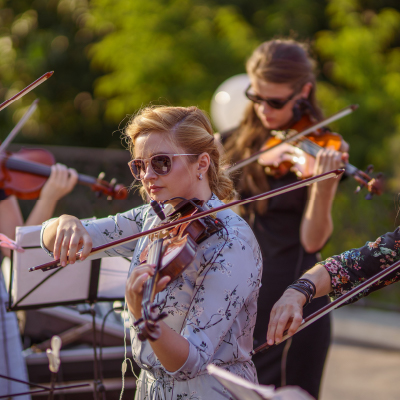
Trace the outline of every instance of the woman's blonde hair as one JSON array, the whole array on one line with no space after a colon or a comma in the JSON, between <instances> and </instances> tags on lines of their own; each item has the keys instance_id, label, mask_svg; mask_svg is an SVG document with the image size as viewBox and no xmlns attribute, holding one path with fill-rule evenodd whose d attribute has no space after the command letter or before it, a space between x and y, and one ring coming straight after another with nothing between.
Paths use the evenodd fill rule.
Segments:
<instances>
[{"instance_id":1,"label":"woman's blonde hair","mask_svg":"<svg viewBox=\"0 0 400 400\"><path fill-rule=\"evenodd\" d=\"M131 119L125 128L124 134L128 140L129 148L133 157L135 142L139 136L152 133L162 134L171 141L172 145L183 150L184 153L198 154L208 153L210 157L210 165L207 172L210 188L216 195L219 199L227 201L231 200L235 194L233 183L227 172L210 122L206 114L196 107L151 106L143 109ZM193 163L197 161L197 156L188 156L189 162ZM143 197L145 193L141 187L141 193Z\"/></svg>"}]
</instances>

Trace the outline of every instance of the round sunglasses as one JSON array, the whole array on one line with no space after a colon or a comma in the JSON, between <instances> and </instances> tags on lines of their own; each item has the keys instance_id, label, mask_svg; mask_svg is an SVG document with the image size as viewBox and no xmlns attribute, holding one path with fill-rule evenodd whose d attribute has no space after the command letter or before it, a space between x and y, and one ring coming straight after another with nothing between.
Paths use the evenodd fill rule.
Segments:
<instances>
[{"instance_id":1,"label":"round sunglasses","mask_svg":"<svg viewBox=\"0 0 400 400\"><path fill-rule=\"evenodd\" d=\"M295 90L288 98L283 100L281 99L267 98L263 98L255 94L250 92L251 88L251 85L249 85L245 92L246 97L251 101L255 103L262 104L260 103L266 102L271 108L278 109L282 109L297 93Z\"/></svg>"},{"instance_id":2,"label":"round sunglasses","mask_svg":"<svg viewBox=\"0 0 400 400\"><path fill-rule=\"evenodd\" d=\"M143 179L146 172L146 162L148 162L150 166L154 173L161 176L166 175L171 171L172 165L173 157L180 156L187 156L198 155L196 154L158 154L145 159L134 159L128 162L129 167L135 179L139 180Z\"/></svg>"}]
</instances>

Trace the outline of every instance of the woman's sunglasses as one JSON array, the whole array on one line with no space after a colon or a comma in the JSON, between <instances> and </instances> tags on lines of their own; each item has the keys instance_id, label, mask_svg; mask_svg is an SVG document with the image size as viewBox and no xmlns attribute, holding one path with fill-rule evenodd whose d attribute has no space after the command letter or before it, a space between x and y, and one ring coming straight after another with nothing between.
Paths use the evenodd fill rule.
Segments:
<instances>
[{"instance_id":1,"label":"woman's sunglasses","mask_svg":"<svg viewBox=\"0 0 400 400\"><path fill-rule=\"evenodd\" d=\"M172 167L172 163L173 157L180 156L185 156L198 155L196 154L160 154L144 159L135 159L131 160L128 164L133 175L135 179L139 180L143 179L146 172L146 163L148 162L151 168L155 174L160 175L167 175L171 171Z\"/></svg>"},{"instance_id":2,"label":"woman's sunglasses","mask_svg":"<svg viewBox=\"0 0 400 400\"><path fill-rule=\"evenodd\" d=\"M249 85L245 92L246 97L253 102L256 103L260 104L264 102L268 104L271 108L278 109L282 109L297 93L296 91L291 94L288 98L284 100L280 99L267 98L263 98L251 92L250 93L251 87L251 85Z\"/></svg>"}]
</instances>

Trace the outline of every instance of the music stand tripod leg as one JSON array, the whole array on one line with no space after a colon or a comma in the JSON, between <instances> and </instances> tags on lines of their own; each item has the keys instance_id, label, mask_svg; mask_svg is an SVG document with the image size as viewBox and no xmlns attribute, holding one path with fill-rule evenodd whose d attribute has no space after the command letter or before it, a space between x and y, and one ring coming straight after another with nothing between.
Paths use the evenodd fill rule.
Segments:
<instances>
[{"instance_id":1,"label":"music stand tripod leg","mask_svg":"<svg viewBox=\"0 0 400 400\"><path fill-rule=\"evenodd\" d=\"M99 362L97 356L97 349L96 326L96 312L94 308L94 303L91 303L91 306L89 310L80 311L80 314L90 314L92 317L93 347L94 355L94 389L93 393L94 397L94 400L99 400L97 395L101 392L103 400L105 400L105 388L101 378L99 374Z\"/></svg>"}]
</instances>

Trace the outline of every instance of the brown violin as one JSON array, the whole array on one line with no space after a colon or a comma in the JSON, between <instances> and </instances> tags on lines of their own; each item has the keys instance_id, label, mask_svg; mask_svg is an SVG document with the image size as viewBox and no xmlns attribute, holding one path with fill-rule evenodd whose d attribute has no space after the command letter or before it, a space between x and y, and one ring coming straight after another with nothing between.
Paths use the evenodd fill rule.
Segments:
<instances>
[{"instance_id":1,"label":"brown violin","mask_svg":"<svg viewBox=\"0 0 400 400\"><path fill-rule=\"evenodd\" d=\"M312 117L313 113L309 110L307 105L305 109L301 110L297 122L292 123L290 128L282 131L271 131L271 135L264 144L260 150L251 156L235 164L229 171L233 171L257 160L264 167L267 174L278 178L285 175L290 171L295 173L301 180L312 176L314 171L314 166L317 154L321 149L326 148L332 149L338 151L342 151L343 141L342 136L329 130L326 125L346 115L355 110L359 106L353 105L348 107L331 117L317 123ZM368 189L367 199L371 199L374 194L381 195L383 191L383 176L380 172L374 179L369 174L373 169L372 164L368 167L366 173L349 163L344 163L345 175L353 177L357 181L359 185L356 190L356 194L364 187Z\"/></svg>"},{"instance_id":2,"label":"brown violin","mask_svg":"<svg viewBox=\"0 0 400 400\"><path fill-rule=\"evenodd\" d=\"M154 303L156 283L163 277L167 275L171 278L170 282L176 279L190 264L194 259L196 255L198 244L208 237L222 229L222 223L216 219L209 216L202 219L197 219L160 232L150 238L150 242L140 255L140 263L155 264L155 274L145 282L143 290L142 311L142 317L134 323L139 329L138 337L141 341L150 340L157 340L161 334L158 322L168 315L163 312L158 314L156 311L161 304ZM160 206L156 201L152 200L150 204L162 221L162 225L193 215L206 210L205 202L195 199L189 200L183 199L166 218Z\"/></svg>"},{"instance_id":3,"label":"brown violin","mask_svg":"<svg viewBox=\"0 0 400 400\"><path fill-rule=\"evenodd\" d=\"M15 153L3 152L0 156L0 188L4 190L7 195L15 195L18 199L28 200L37 199L43 186L50 175L51 171L51 167L55 162L54 156L46 150L42 149L22 149ZM127 198L127 189L123 186L112 181L109 183L101 179L96 178L86 175L78 174L78 183L89 187L97 193L106 195L108 198L123 199Z\"/></svg>"}]
</instances>

